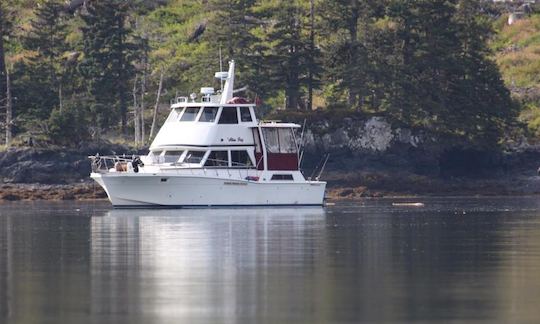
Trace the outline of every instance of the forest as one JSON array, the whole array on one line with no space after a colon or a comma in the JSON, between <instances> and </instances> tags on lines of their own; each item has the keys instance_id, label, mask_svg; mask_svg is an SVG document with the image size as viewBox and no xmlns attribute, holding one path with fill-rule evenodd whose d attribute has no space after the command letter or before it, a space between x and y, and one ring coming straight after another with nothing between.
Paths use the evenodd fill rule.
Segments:
<instances>
[{"instance_id":1,"label":"forest","mask_svg":"<svg viewBox=\"0 0 540 324\"><path fill-rule=\"evenodd\" d=\"M1 0L0 9L0 105L2 140L6 145L52 145L75 146L85 142L106 140L126 143L141 147L148 145L168 112L168 103L174 96L198 92L201 86L220 86L213 73L220 70L220 55L223 63L234 58L237 64L237 87L243 89L241 95L259 104L261 114L292 114L313 117L357 115L383 117L393 124L423 131L438 137L451 138L471 146L494 147L509 137L528 133L519 117L525 105L511 93L496 62L492 44L497 35L495 26L502 13L500 8L488 1L468 0L158 0L71 0Z\"/></svg>"}]
</instances>

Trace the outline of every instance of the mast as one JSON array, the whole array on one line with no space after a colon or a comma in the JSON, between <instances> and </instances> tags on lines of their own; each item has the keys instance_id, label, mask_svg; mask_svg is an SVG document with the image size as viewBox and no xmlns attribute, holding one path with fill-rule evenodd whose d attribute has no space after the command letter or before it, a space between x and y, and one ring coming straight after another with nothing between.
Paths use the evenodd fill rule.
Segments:
<instances>
[{"instance_id":1,"label":"mast","mask_svg":"<svg viewBox=\"0 0 540 324\"><path fill-rule=\"evenodd\" d=\"M227 77L223 90L220 102L220 104L226 104L229 100L233 98L234 81L234 77L235 63L232 59L229 63L229 70L227 76Z\"/></svg>"}]
</instances>

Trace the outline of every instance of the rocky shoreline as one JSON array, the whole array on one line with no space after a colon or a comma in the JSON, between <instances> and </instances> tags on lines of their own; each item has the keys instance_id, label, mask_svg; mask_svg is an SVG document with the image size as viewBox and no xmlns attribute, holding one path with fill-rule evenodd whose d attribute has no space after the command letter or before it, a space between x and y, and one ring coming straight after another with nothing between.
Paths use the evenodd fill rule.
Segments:
<instances>
[{"instance_id":1,"label":"rocky shoreline","mask_svg":"<svg viewBox=\"0 0 540 324\"><path fill-rule=\"evenodd\" d=\"M356 132L343 128L315 132L315 125L306 134L305 152L302 166L305 176L318 174L318 163L326 151L331 156L321 179L328 182L326 196L331 200L350 200L372 197L431 196L488 196L531 195L540 194L540 178L536 173L540 158L540 146L524 145L512 147L497 151L482 151L467 149L456 144L450 145L419 144L417 138L403 130L394 130L382 120L370 119L364 125L359 121L349 123L351 127L358 125ZM146 154L148 150L140 150L108 143L83 143L77 148L43 148L29 147L13 148L0 152L0 200L6 201L27 200L72 200L107 199L106 194L101 187L89 179L90 163L88 156L97 153L111 155L123 154L132 155Z\"/></svg>"},{"instance_id":2,"label":"rocky shoreline","mask_svg":"<svg viewBox=\"0 0 540 324\"><path fill-rule=\"evenodd\" d=\"M380 173L349 174L332 172L327 178L328 184L326 195L327 201L354 200L369 198L392 197L443 196L513 196L540 195L540 177L524 175L516 177L504 177L496 179L441 179L411 175L407 177L402 174L400 180L396 174ZM107 195L99 185L90 181L69 184L12 183L0 184L0 201L41 200L100 200L107 199Z\"/></svg>"},{"instance_id":3,"label":"rocky shoreline","mask_svg":"<svg viewBox=\"0 0 540 324\"><path fill-rule=\"evenodd\" d=\"M83 200L106 199L107 197L105 192L99 185L88 182L82 183L68 184L60 185L56 184L52 185L48 184L4 184L0 185L0 200L8 201L31 200Z\"/></svg>"}]
</instances>

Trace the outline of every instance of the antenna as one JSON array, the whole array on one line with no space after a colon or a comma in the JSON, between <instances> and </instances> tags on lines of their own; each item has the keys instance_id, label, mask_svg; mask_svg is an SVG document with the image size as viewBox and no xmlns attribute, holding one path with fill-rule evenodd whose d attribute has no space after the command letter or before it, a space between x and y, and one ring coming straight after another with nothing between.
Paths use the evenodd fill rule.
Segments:
<instances>
[{"instance_id":1,"label":"antenna","mask_svg":"<svg viewBox=\"0 0 540 324\"><path fill-rule=\"evenodd\" d=\"M316 179L318 182L324 170L328 160L330 156L329 152L326 156L326 158L318 175L315 179Z\"/></svg>"}]
</instances>

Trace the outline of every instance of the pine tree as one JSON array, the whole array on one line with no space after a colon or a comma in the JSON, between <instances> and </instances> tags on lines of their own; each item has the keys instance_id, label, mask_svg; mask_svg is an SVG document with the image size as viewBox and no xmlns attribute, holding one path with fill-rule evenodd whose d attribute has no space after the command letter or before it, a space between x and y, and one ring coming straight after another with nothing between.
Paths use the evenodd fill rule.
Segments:
<instances>
[{"instance_id":1,"label":"pine tree","mask_svg":"<svg viewBox=\"0 0 540 324\"><path fill-rule=\"evenodd\" d=\"M277 1L272 3L267 10L267 14L273 21L266 35L265 40L268 44L269 49L268 54L268 59L270 75L270 79L274 84L285 89L285 109L293 109L306 108L301 99L308 81L308 76L310 68L310 63L314 62L311 58L309 31L305 18L310 16L306 14L306 8L301 6L298 1Z\"/></svg>"},{"instance_id":2,"label":"pine tree","mask_svg":"<svg viewBox=\"0 0 540 324\"><path fill-rule=\"evenodd\" d=\"M394 32L396 39L394 52L399 56L394 67L399 73L394 83L396 90L389 94L391 103L390 110L393 115L407 124L430 127L435 130L441 126L441 122L451 104L448 97L448 88L453 77L456 72L456 64L455 55L460 49L456 33L456 27L452 20L455 10L455 5L446 0L420 0L410 4L405 4L401 1L397 0L390 3L388 14L397 26Z\"/></svg>"},{"instance_id":3,"label":"pine tree","mask_svg":"<svg viewBox=\"0 0 540 324\"><path fill-rule=\"evenodd\" d=\"M211 46L208 65L217 66L218 60L217 55L221 49L222 54L222 58L225 63L230 60L234 59L237 65L237 79L236 84L243 86L248 86L249 92L260 96L266 94L269 86L266 76L264 63L261 59L265 48L261 42L260 38L255 35L254 30L261 23L257 18L253 10L255 4L255 0L213 0L209 2L209 9L212 13L211 17L208 22L208 27L204 37Z\"/></svg>"},{"instance_id":4,"label":"pine tree","mask_svg":"<svg viewBox=\"0 0 540 324\"><path fill-rule=\"evenodd\" d=\"M504 84L499 69L491 58L492 54L488 44L493 34L492 25L484 13L483 7L476 0L458 0L454 22L457 26L457 36L460 41L460 50L457 55L461 72L457 81L453 82L456 86L453 94L456 102L460 102L455 107L451 115L457 115L468 122L462 123L463 131L471 142L480 142L493 145L510 127L514 127L519 107L512 99L509 91Z\"/></svg>"},{"instance_id":5,"label":"pine tree","mask_svg":"<svg viewBox=\"0 0 540 324\"><path fill-rule=\"evenodd\" d=\"M392 75L386 98L388 102L388 113L409 125L420 127L436 133L456 137L477 145L494 145L502 134L503 129L515 120L515 107L495 65L489 58L487 43L491 32L489 26L483 23L479 4L471 0L420 0L410 4L395 0L390 3L387 13L393 24L390 32L394 37L394 57L392 69L397 72Z\"/></svg>"},{"instance_id":6,"label":"pine tree","mask_svg":"<svg viewBox=\"0 0 540 324\"><path fill-rule=\"evenodd\" d=\"M27 94L33 100L24 100L25 112L31 116L38 118L48 118L49 115L53 108L61 106L62 81L62 77L64 73L64 54L68 48L66 41L67 33L67 17L64 13L63 3L58 0L47 0L40 4L35 11L35 18L31 20L30 24L31 28L29 32L23 40L24 49L30 52L27 66L25 67L26 73L32 74L32 78L22 78L21 81L29 90ZM34 98L40 98L39 102L35 102Z\"/></svg>"},{"instance_id":7,"label":"pine tree","mask_svg":"<svg viewBox=\"0 0 540 324\"><path fill-rule=\"evenodd\" d=\"M125 134L127 122L127 99L129 95L128 83L133 74L132 59L137 48L127 39L131 32L126 23L126 19L130 3L118 0L107 0L105 1L89 1L86 6L87 12L81 16L84 23L82 29L84 58L80 66L80 71L86 79L88 84L87 91L91 105L92 119L99 130L111 127L120 119L122 131Z\"/></svg>"},{"instance_id":8,"label":"pine tree","mask_svg":"<svg viewBox=\"0 0 540 324\"><path fill-rule=\"evenodd\" d=\"M380 13L382 4L378 1L342 0L323 1L322 17L323 35L326 39L325 52L326 78L331 84L335 84L337 89L346 92L348 106L354 108L360 107L364 98L370 94L370 82L374 77L374 67L370 56L376 56L377 48L371 45L373 29L372 24Z\"/></svg>"},{"instance_id":9,"label":"pine tree","mask_svg":"<svg viewBox=\"0 0 540 324\"><path fill-rule=\"evenodd\" d=\"M37 8L35 13L36 17L30 22L31 30L24 40L25 48L29 50L34 51L36 55L31 59L33 63L42 64L46 67L49 75L48 77L51 84L57 84L59 65L63 55L67 48L66 39L67 33L66 29L67 25L63 4L58 0L47 0L40 4Z\"/></svg>"}]
</instances>

